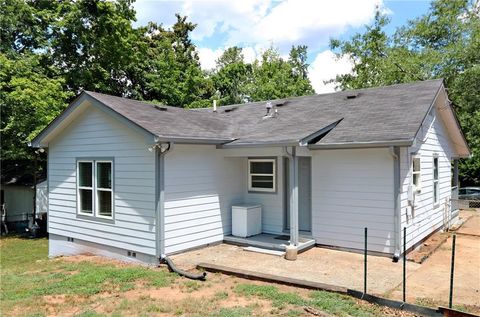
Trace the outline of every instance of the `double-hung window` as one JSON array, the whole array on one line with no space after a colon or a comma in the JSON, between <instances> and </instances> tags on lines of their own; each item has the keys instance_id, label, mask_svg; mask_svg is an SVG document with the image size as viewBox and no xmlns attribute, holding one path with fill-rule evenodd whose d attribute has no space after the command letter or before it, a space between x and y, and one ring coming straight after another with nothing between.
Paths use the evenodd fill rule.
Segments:
<instances>
[{"instance_id":1,"label":"double-hung window","mask_svg":"<svg viewBox=\"0 0 480 317\"><path fill-rule=\"evenodd\" d=\"M275 173L276 169L275 164L275 159L248 159L248 191L269 192L276 192L276 180Z\"/></svg>"},{"instance_id":2,"label":"double-hung window","mask_svg":"<svg viewBox=\"0 0 480 317\"><path fill-rule=\"evenodd\" d=\"M412 181L413 189L418 192L421 190L421 162L420 157L413 157L412 162Z\"/></svg>"},{"instance_id":3,"label":"double-hung window","mask_svg":"<svg viewBox=\"0 0 480 317\"><path fill-rule=\"evenodd\" d=\"M79 160L77 163L77 203L78 213L82 215L88 215L103 218L113 218L113 180L112 176L113 170L113 162L110 160Z\"/></svg>"},{"instance_id":4,"label":"double-hung window","mask_svg":"<svg viewBox=\"0 0 480 317\"><path fill-rule=\"evenodd\" d=\"M439 200L439 163L438 156L434 156L433 161L433 200L434 204L437 204Z\"/></svg>"},{"instance_id":5,"label":"double-hung window","mask_svg":"<svg viewBox=\"0 0 480 317\"><path fill-rule=\"evenodd\" d=\"M77 193L78 211L81 214L86 214L93 215L93 192L93 161L77 161L77 183L78 191Z\"/></svg>"}]
</instances>

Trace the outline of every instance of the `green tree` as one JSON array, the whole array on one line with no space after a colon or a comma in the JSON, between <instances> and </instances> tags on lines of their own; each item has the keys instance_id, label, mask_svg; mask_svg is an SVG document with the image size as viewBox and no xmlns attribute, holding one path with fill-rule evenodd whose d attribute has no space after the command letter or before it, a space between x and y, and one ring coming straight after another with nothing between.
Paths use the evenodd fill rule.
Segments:
<instances>
[{"instance_id":1,"label":"green tree","mask_svg":"<svg viewBox=\"0 0 480 317\"><path fill-rule=\"evenodd\" d=\"M0 96L1 124L0 131L2 136L1 153L2 159L12 159L17 160L30 158L32 150L28 148L28 143L38 133L66 107L67 101L73 94L63 89L64 82L62 78L49 78L43 75L38 56L31 54L25 54L19 59L10 59L4 54L0 52Z\"/></svg>"},{"instance_id":2,"label":"green tree","mask_svg":"<svg viewBox=\"0 0 480 317\"><path fill-rule=\"evenodd\" d=\"M389 20L378 12L372 25L367 27L365 32L353 35L351 39L345 41L331 40L331 48L337 52L337 57L348 57L353 65L352 73L338 76L335 80L340 88L345 89L379 86L436 78L444 78L450 97L454 104L462 127L473 153L473 157L460 161L460 177L463 185L480 183L480 151L479 147L480 131L479 111L480 97L478 93L480 54L480 31L479 6L477 2L466 0L441 0L432 2L428 13L409 22L404 26L397 29L394 35L388 36L384 30Z\"/></svg>"},{"instance_id":3,"label":"green tree","mask_svg":"<svg viewBox=\"0 0 480 317\"><path fill-rule=\"evenodd\" d=\"M223 54L216 60L216 68L212 76L214 86L219 95L220 103L224 105L241 103L248 100L247 89L247 85L251 77L251 65L246 63L245 62L241 47L232 47L225 50Z\"/></svg>"},{"instance_id":4,"label":"green tree","mask_svg":"<svg viewBox=\"0 0 480 317\"><path fill-rule=\"evenodd\" d=\"M146 30L146 34L141 40L147 48L143 70L142 68L139 73L141 78L137 82L143 82L140 93L142 99L158 101L172 106L183 107L191 107L206 106L213 92L213 86L201 68L195 45L191 42L190 34L197 25L186 21L186 17L176 14L177 20L171 30L166 30L155 24L151 23Z\"/></svg>"},{"instance_id":5,"label":"green tree","mask_svg":"<svg viewBox=\"0 0 480 317\"><path fill-rule=\"evenodd\" d=\"M55 12L58 4L56 1L42 0L34 1L12 0L0 0L0 51L6 54L24 53L39 49L43 49L48 43L51 33L50 25L55 19Z\"/></svg>"},{"instance_id":6,"label":"green tree","mask_svg":"<svg viewBox=\"0 0 480 317\"><path fill-rule=\"evenodd\" d=\"M69 90L77 92L81 89L92 90L118 95L126 94L129 81L125 72L126 67L140 58L133 47L137 44L138 33L134 32L132 24L135 20L135 13L130 0L105 1L95 0L82 0L78 1L61 1L56 11L57 17L49 26L51 30L50 43L51 54L49 54L50 61L56 67L56 74L65 78L66 85Z\"/></svg>"},{"instance_id":7,"label":"green tree","mask_svg":"<svg viewBox=\"0 0 480 317\"><path fill-rule=\"evenodd\" d=\"M255 101L306 95L314 93L307 75L308 64L306 64L306 57L307 51L306 47L292 47L288 61L284 60L276 49L272 48L267 49L261 56L261 61L257 60L252 64L252 79L249 85L249 95L251 100Z\"/></svg>"}]
</instances>

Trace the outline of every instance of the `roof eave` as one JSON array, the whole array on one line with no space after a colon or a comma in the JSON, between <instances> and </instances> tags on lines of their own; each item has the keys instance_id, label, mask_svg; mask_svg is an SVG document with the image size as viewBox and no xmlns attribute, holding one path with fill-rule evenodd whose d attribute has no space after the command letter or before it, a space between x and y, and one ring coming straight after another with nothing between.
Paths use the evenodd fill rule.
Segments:
<instances>
[{"instance_id":1,"label":"roof eave","mask_svg":"<svg viewBox=\"0 0 480 317\"><path fill-rule=\"evenodd\" d=\"M160 136L155 138L155 139L157 143L166 142L172 142L178 144L192 144L221 145L230 142L234 141L234 139L224 139L202 138L187 137L165 136Z\"/></svg>"},{"instance_id":2,"label":"roof eave","mask_svg":"<svg viewBox=\"0 0 480 317\"><path fill-rule=\"evenodd\" d=\"M251 148L270 147L274 147L295 146L300 146L299 141L289 141L281 142L277 141L273 141L271 142L261 142L243 143L231 144L227 143L219 145L217 145L217 148L220 149L243 148Z\"/></svg>"},{"instance_id":3,"label":"roof eave","mask_svg":"<svg viewBox=\"0 0 480 317\"><path fill-rule=\"evenodd\" d=\"M320 144L316 144L308 145L308 149L313 150L338 149L345 149L368 148L374 148L396 146L403 146L401 147L410 146L413 144L413 140L392 140L390 141L379 141L357 142L330 143Z\"/></svg>"}]
</instances>

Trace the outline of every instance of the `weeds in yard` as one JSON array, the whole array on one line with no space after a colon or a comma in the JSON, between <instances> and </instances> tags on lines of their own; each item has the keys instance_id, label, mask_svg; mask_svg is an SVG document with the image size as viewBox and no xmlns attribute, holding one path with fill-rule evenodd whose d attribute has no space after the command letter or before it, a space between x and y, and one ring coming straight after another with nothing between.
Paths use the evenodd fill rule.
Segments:
<instances>
[{"instance_id":1,"label":"weeds in yard","mask_svg":"<svg viewBox=\"0 0 480 317\"><path fill-rule=\"evenodd\" d=\"M225 308L221 309L217 312L211 313L210 316L213 317L245 317L252 316L252 309L248 307L235 307L233 308Z\"/></svg>"},{"instance_id":2,"label":"weeds in yard","mask_svg":"<svg viewBox=\"0 0 480 317\"><path fill-rule=\"evenodd\" d=\"M273 305L278 308L283 308L287 305L302 306L311 306L337 316L356 316L360 317L375 316L381 316L382 312L375 306L367 307L360 306L355 300L347 296L339 294L323 291L312 291L309 298L304 298L296 293L279 291L277 287L268 285L240 284L235 289L236 293L246 296L255 296L272 301Z\"/></svg>"},{"instance_id":3,"label":"weeds in yard","mask_svg":"<svg viewBox=\"0 0 480 317\"><path fill-rule=\"evenodd\" d=\"M217 317L271 316L294 317L306 315L302 306L310 306L337 316L381 316L381 312L376 306L364 305L349 297L333 293L309 291L295 292L282 291L275 286L266 284L261 285L238 282L243 280L223 276L218 274L212 275L207 283L178 279L176 275L163 270L156 270L140 266L117 265L113 263L95 263L91 261L75 262L58 259L48 260L47 255L47 239L27 240L14 237L0 239L1 273L0 309L3 316L17 316L74 315L79 317L122 316L149 316L163 314L182 316ZM159 292L161 296L153 296L150 289L170 287ZM162 294L170 294L170 289L173 295L164 298ZM133 288L138 288L134 292L125 293ZM227 286L226 282L231 282L231 289Z\"/></svg>"},{"instance_id":4,"label":"weeds in yard","mask_svg":"<svg viewBox=\"0 0 480 317\"><path fill-rule=\"evenodd\" d=\"M204 283L205 282L201 282L188 280L183 283L183 285L186 289L186 291L190 293L198 290L202 287L202 283Z\"/></svg>"},{"instance_id":5,"label":"weeds in yard","mask_svg":"<svg viewBox=\"0 0 480 317\"><path fill-rule=\"evenodd\" d=\"M17 237L7 237L0 240L1 254L1 276L0 309L7 312L16 306L21 306L27 302L37 301L47 295L72 295L87 297L103 292L123 292L133 289L136 281L143 281L148 286L162 287L171 284L177 276L162 270L154 270L146 267L136 266L117 267L111 264L98 264L87 262L71 263L54 259L50 261L47 257L47 239L33 240L22 239Z\"/></svg>"},{"instance_id":6,"label":"weeds in yard","mask_svg":"<svg viewBox=\"0 0 480 317\"><path fill-rule=\"evenodd\" d=\"M215 293L214 298L217 300L223 300L227 299L229 295L228 292L224 291L220 291Z\"/></svg>"}]
</instances>

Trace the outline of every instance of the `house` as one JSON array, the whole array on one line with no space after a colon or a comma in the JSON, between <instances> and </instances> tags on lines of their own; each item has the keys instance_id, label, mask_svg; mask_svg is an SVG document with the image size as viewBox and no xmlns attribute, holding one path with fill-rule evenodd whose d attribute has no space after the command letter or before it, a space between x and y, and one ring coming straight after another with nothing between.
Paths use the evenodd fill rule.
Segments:
<instances>
[{"instance_id":1,"label":"house","mask_svg":"<svg viewBox=\"0 0 480 317\"><path fill-rule=\"evenodd\" d=\"M364 89L205 109L189 110L142 102L85 91L32 141L32 146L48 150L49 256L89 252L150 263L158 263L158 257L225 241L254 245L287 235L291 246L299 248L314 244L350 250L363 250L365 226L369 228L368 251L393 257L399 257L403 246L402 228L407 227L407 248L413 248L435 231L440 229L457 216L449 201L452 189L452 166L459 158L468 157L470 153L441 79L378 88ZM232 237L232 205L245 204L261 205L261 234L258 239Z\"/></svg>"},{"instance_id":2,"label":"house","mask_svg":"<svg viewBox=\"0 0 480 317\"><path fill-rule=\"evenodd\" d=\"M1 195L1 200L0 204L5 212L5 220L11 228L15 228L15 231L24 232L29 220L32 219L35 200L37 214L46 213L47 209L47 184L45 172L40 172L37 176L36 196L35 193L35 182L32 173L25 172L28 167L28 162L22 162L2 161L1 187L0 191Z\"/></svg>"}]
</instances>

